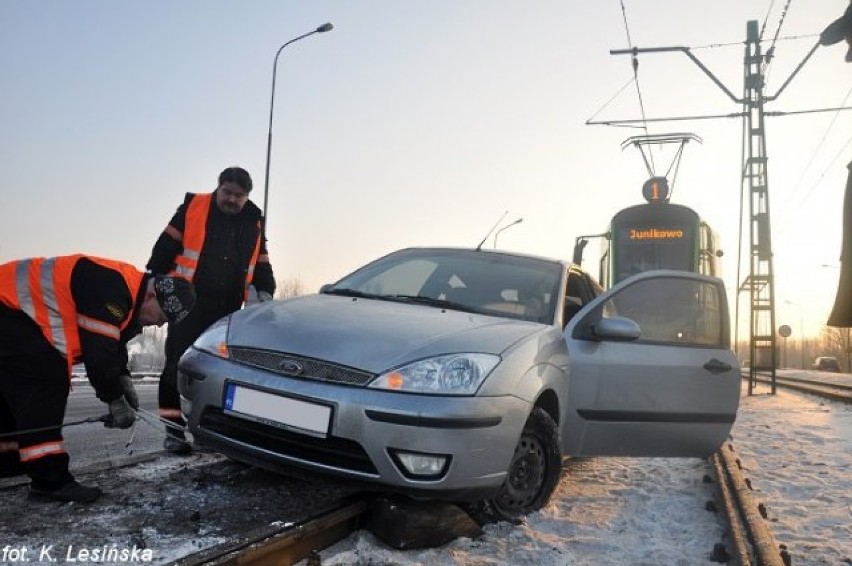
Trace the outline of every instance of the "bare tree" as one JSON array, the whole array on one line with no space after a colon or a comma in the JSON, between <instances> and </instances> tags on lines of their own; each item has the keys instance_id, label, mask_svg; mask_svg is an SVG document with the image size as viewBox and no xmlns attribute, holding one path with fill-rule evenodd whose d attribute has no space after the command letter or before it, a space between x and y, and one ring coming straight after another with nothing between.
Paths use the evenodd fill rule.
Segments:
<instances>
[{"instance_id":1,"label":"bare tree","mask_svg":"<svg viewBox=\"0 0 852 566\"><path fill-rule=\"evenodd\" d=\"M846 334L844 329L826 326L822 330L820 335L818 355L829 356L833 356L841 359L845 350L845 340Z\"/></svg>"},{"instance_id":2,"label":"bare tree","mask_svg":"<svg viewBox=\"0 0 852 566\"><path fill-rule=\"evenodd\" d=\"M284 278L276 281L276 298L284 298L302 295L305 294L304 287L299 277L295 275L295 277Z\"/></svg>"}]
</instances>

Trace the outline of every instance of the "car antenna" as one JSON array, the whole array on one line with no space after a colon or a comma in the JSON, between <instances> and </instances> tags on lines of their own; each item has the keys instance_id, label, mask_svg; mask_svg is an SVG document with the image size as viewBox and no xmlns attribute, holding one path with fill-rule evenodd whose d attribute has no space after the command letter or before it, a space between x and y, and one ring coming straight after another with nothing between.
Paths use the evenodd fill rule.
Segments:
<instances>
[{"instance_id":1,"label":"car antenna","mask_svg":"<svg viewBox=\"0 0 852 566\"><path fill-rule=\"evenodd\" d=\"M507 209L494 225L488 232L483 239L475 249L475 251L481 251L482 246L491 234L505 217L509 212Z\"/></svg>"}]
</instances>

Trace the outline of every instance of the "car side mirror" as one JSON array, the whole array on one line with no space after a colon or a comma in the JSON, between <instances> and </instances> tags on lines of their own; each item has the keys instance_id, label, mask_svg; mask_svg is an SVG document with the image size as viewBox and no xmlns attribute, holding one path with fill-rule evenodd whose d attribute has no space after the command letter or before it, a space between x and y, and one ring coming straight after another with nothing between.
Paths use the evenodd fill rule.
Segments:
<instances>
[{"instance_id":1,"label":"car side mirror","mask_svg":"<svg viewBox=\"0 0 852 566\"><path fill-rule=\"evenodd\" d=\"M632 341L638 339L641 333L639 325L635 321L625 318L615 317L609 318L602 318L595 323L592 328L592 333L595 338L601 340L624 341Z\"/></svg>"},{"instance_id":2,"label":"car side mirror","mask_svg":"<svg viewBox=\"0 0 852 566\"><path fill-rule=\"evenodd\" d=\"M322 294L326 293L329 289L333 287L333 284L327 283L329 284L323 284L320 288L318 293Z\"/></svg>"}]
</instances>

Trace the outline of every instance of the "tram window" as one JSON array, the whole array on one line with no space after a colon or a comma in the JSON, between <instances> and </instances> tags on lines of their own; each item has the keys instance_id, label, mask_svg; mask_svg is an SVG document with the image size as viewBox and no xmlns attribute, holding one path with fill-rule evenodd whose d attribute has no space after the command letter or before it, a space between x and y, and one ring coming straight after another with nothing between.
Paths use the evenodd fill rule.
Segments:
<instances>
[{"instance_id":1,"label":"tram window","mask_svg":"<svg viewBox=\"0 0 852 566\"><path fill-rule=\"evenodd\" d=\"M724 346L724 337L718 288L712 284L675 278L654 278L631 285L612 297L611 308L604 310L604 316L619 316L631 319L639 325L641 330L639 341L691 345Z\"/></svg>"},{"instance_id":2,"label":"tram window","mask_svg":"<svg viewBox=\"0 0 852 566\"><path fill-rule=\"evenodd\" d=\"M616 283L631 275L654 269L671 269L689 271L696 271L693 243L689 237L679 240L644 242L633 242L625 241L621 243L616 263Z\"/></svg>"}]
</instances>

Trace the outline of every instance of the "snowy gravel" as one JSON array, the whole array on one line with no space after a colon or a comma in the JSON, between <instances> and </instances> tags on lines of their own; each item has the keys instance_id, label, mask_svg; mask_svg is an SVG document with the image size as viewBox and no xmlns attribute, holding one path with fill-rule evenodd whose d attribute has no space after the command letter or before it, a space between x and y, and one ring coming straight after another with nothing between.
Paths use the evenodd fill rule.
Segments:
<instances>
[{"instance_id":1,"label":"snowy gravel","mask_svg":"<svg viewBox=\"0 0 852 566\"><path fill-rule=\"evenodd\" d=\"M458 539L440 548L417 551L398 551L390 549L366 530L357 532L320 553L323 565L393 564L403 566L586 564L602 565L645 564L689 565L710 564L714 543L728 543L724 515L705 511L705 503L715 498L715 484L703 483L703 477L714 475L706 461L685 459L598 458L568 461L561 483L550 504L518 526L503 523L487 526L479 540ZM732 434L734 447L745 464L745 476L751 479L758 501L765 502L777 541L786 545L796 566L852 564L852 407L783 391L773 396L758 388L753 396L743 395L738 418Z\"/></svg>"}]
</instances>

